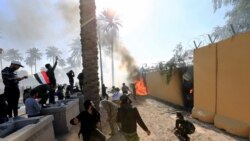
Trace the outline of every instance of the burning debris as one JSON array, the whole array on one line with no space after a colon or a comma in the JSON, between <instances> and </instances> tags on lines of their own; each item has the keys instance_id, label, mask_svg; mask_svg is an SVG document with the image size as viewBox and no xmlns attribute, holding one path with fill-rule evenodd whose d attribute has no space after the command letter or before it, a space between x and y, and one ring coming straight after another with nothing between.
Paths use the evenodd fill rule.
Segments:
<instances>
[{"instance_id":1,"label":"burning debris","mask_svg":"<svg viewBox=\"0 0 250 141\"><path fill-rule=\"evenodd\" d=\"M143 68L139 69L136 64L134 59L130 54L130 53L127 49L122 43L118 43L117 47L115 51L121 57L121 61L122 67L126 69L129 74L127 80L134 83L131 83L131 87L134 94L135 93L137 95L141 95L143 96L148 94L148 90L146 84L146 74Z\"/></svg>"},{"instance_id":2,"label":"burning debris","mask_svg":"<svg viewBox=\"0 0 250 141\"><path fill-rule=\"evenodd\" d=\"M144 96L148 94L148 91L143 79L143 78L138 79L140 80L136 80L135 85L136 94L139 95Z\"/></svg>"}]
</instances>

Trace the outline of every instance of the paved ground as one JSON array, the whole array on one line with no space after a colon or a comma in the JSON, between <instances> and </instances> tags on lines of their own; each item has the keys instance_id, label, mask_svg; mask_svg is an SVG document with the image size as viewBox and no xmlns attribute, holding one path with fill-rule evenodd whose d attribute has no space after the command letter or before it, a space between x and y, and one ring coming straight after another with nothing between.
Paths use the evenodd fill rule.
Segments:
<instances>
[{"instance_id":1,"label":"paved ground","mask_svg":"<svg viewBox=\"0 0 250 141\"><path fill-rule=\"evenodd\" d=\"M141 141L179 141L173 133L173 129L175 125L175 113L177 109L149 97L139 97L136 104L143 119L146 124L151 131L151 135L147 136L145 132L138 126L138 132ZM237 140L242 141L247 141L247 139L242 138L231 135L221 130L216 128L211 124L207 124L191 118L189 114L183 111L185 118L193 122L196 128L196 132L192 135L190 137L192 141L233 141ZM79 126L74 126L71 130L69 134L57 137L57 141L80 141L83 139L79 139L77 134L79 130ZM102 129L107 136L109 132L108 124L104 121L106 121L106 114L101 108L102 117L103 115L102 122ZM106 137L109 138L109 136Z\"/></svg>"}]
</instances>

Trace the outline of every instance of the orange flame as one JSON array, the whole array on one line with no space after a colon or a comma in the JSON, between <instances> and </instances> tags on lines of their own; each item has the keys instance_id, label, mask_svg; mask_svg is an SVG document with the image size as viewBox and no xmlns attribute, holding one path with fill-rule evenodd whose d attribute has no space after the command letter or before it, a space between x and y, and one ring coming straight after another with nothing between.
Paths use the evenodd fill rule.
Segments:
<instances>
[{"instance_id":1,"label":"orange flame","mask_svg":"<svg viewBox=\"0 0 250 141\"><path fill-rule=\"evenodd\" d=\"M144 96L148 94L147 87L146 87L142 78L138 79L140 80L136 80L135 84L136 94L139 95Z\"/></svg>"}]
</instances>

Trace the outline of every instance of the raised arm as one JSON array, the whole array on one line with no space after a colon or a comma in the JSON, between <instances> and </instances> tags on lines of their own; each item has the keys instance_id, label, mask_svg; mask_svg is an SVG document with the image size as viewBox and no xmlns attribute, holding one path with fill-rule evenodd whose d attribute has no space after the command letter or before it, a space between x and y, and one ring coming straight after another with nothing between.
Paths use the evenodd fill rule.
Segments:
<instances>
[{"instance_id":1,"label":"raised arm","mask_svg":"<svg viewBox=\"0 0 250 141\"><path fill-rule=\"evenodd\" d=\"M137 122L144 131L147 132L148 135L150 135L150 132L145 124L142 119L137 109L138 108L134 108L136 117L136 120Z\"/></svg>"},{"instance_id":2,"label":"raised arm","mask_svg":"<svg viewBox=\"0 0 250 141\"><path fill-rule=\"evenodd\" d=\"M53 68L53 72L54 71L57 65L58 57L56 55L56 60L54 64L52 70Z\"/></svg>"}]
</instances>

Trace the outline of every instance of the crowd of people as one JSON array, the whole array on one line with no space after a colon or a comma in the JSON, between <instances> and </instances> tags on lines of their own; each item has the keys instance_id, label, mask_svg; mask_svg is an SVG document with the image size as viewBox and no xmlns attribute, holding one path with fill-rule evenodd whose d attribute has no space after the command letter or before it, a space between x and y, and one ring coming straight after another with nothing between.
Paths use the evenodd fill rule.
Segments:
<instances>
[{"instance_id":1,"label":"crowd of people","mask_svg":"<svg viewBox=\"0 0 250 141\"><path fill-rule=\"evenodd\" d=\"M32 88L27 88L23 90L23 102L25 106L26 113L28 117L40 116L40 112L41 108L45 108L49 106L49 104L55 104L55 96L58 96L58 100L61 100L65 98L70 98L70 95L76 92L82 92L78 86L74 86L74 79L75 73L71 70L65 74L69 77L69 85L66 84L62 85L57 84L54 71L55 71L57 64L58 59L56 56L55 62L52 67L49 63L44 66L47 68L46 75L48 79L47 83L42 83ZM19 118L18 109L19 98L20 98L19 82L23 80L28 78L28 76L23 76L19 77L16 72L20 68L24 66L18 61L11 61L10 67L6 67L1 71L4 87L4 93L0 97L0 102L1 106L0 113L0 124L4 122L15 120ZM78 75L79 83L82 84L83 80L83 76L82 72Z\"/></svg>"},{"instance_id":2,"label":"crowd of people","mask_svg":"<svg viewBox=\"0 0 250 141\"><path fill-rule=\"evenodd\" d=\"M139 137L137 133L137 123L148 135L152 134L144 122L138 110L134 105L130 95L133 94L135 100L135 91L133 87L131 89L123 82L120 92L120 88L113 86L111 90L107 92L107 87L103 83L100 89L102 89L100 98L101 100L101 104L106 111L108 116L107 123L108 121L111 131L109 135L115 140L120 134L118 141L139 141ZM41 116L40 109L48 107L47 103L51 104L55 104L55 95L57 95L59 100L70 97L72 93L79 92L83 93L84 75L80 73L77 78L79 79L80 89L74 86L74 79L75 75L73 69L66 73L69 79L69 85L59 85L57 84L54 72L57 65L57 56L54 65L46 64L45 66L47 69L46 73L50 82L46 84L41 84L33 88L25 89L23 99L25 106L27 116L30 117ZM14 120L18 118L18 104L20 96L20 92L18 86L19 82L29 77L25 76L19 77L15 72L23 65L18 61L12 61L9 67L4 68L2 71L2 77L4 85L5 85L4 94L0 95L0 104L1 108L0 113L0 124L5 122L10 119ZM85 110L81 112L69 122L73 125L81 123L81 127L79 133L82 137L84 141L91 141L95 140L102 141L106 141L105 135L101 131L101 126L100 122L101 116L90 99L85 99L84 106ZM194 133L192 132L184 125L191 125L186 122L181 114L177 112L177 117L175 131L176 136L181 137L185 140L189 140L188 134ZM64 93L65 88L66 92Z\"/></svg>"},{"instance_id":3,"label":"crowd of people","mask_svg":"<svg viewBox=\"0 0 250 141\"><path fill-rule=\"evenodd\" d=\"M107 122L108 122L112 133L109 134L113 140L126 141L139 141L139 137L137 133L137 123L149 136L151 133L142 119L137 108L133 106L132 101L128 93L129 89L124 82L123 87L123 93L120 93L120 89L113 87L111 91L109 91L113 93L110 100L105 98L108 95L103 95L103 99L101 100L101 104L106 111L108 116ZM101 132L100 123L100 113L96 110L95 106L92 101L86 100L84 103L85 110L83 111L69 122L74 125L81 123L81 127L79 132L82 136L84 141L91 141L96 140L101 141L105 141L105 135ZM123 135L118 137L117 135Z\"/></svg>"}]
</instances>

